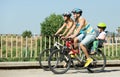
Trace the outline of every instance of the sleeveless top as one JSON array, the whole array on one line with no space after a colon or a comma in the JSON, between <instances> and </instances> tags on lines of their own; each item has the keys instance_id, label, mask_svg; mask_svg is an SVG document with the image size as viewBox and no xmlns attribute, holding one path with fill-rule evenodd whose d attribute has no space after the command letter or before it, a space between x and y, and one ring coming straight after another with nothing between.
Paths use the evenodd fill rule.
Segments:
<instances>
[{"instance_id":1,"label":"sleeveless top","mask_svg":"<svg viewBox=\"0 0 120 77\"><path fill-rule=\"evenodd\" d=\"M95 30L90 26L92 25L88 24L86 26L81 29L79 33L83 34L86 33L84 34L88 34L91 33L89 34L95 33ZM76 27L80 26L79 22L78 24L77 22Z\"/></svg>"}]
</instances>

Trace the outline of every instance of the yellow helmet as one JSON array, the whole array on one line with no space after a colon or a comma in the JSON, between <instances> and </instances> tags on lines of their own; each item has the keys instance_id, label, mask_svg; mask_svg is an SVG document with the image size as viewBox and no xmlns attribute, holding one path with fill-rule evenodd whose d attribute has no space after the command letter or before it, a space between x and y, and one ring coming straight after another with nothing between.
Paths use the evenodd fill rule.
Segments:
<instances>
[{"instance_id":1,"label":"yellow helmet","mask_svg":"<svg viewBox=\"0 0 120 77\"><path fill-rule=\"evenodd\" d=\"M102 28L106 28L106 24L102 22L97 25L97 26Z\"/></svg>"}]
</instances>

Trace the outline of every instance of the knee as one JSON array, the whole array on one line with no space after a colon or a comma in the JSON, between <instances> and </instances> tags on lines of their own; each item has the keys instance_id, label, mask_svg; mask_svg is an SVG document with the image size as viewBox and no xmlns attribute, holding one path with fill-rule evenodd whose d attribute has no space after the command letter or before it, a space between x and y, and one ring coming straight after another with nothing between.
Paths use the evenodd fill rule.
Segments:
<instances>
[{"instance_id":1,"label":"knee","mask_svg":"<svg viewBox=\"0 0 120 77\"><path fill-rule=\"evenodd\" d=\"M80 47L83 47L84 46L81 42L80 45Z\"/></svg>"},{"instance_id":2,"label":"knee","mask_svg":"<svg viewBox=\"0 0 120 77\"><path fill-rule=\"evenodd\" d=\"M77 42L78 40L78 38L74 38L74 42Z\"/></svg>"}]
</instances>

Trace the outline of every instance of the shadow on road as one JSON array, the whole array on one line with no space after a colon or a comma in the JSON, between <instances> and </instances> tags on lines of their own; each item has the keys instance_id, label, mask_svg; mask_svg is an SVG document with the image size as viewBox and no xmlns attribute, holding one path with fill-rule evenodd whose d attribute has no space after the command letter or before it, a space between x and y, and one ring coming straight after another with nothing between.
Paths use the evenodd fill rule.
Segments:
<instances>
[{"instance_id":1,"label":"shadow on road","mask_svg":"<svg viewBox=\"0 0 120 77\"><path fill-rule=\"evenodd\" d=\"M102 72L111 72L120 71L120 68L119 70L117 69L114 69L110 70L105 70Z\"/></svg>"},{"instance_id":2,"label":"shadow on road","mask_svg":"<svg viewBox=\"0 0 120 77\"><path fill-rule=\"evenodd\" d=\"M71 69L75 71L69 71L65 74L69 74L82 73L87 73L92 74L94 73L90 73L87 69L81 69L77 70L75 69ZM104 71L100 72L93 72L96 73L104 73L113 72L120 71L120 69L116 69L114 68L112 69L105 69Z\"/></svg>"}]
</instances>

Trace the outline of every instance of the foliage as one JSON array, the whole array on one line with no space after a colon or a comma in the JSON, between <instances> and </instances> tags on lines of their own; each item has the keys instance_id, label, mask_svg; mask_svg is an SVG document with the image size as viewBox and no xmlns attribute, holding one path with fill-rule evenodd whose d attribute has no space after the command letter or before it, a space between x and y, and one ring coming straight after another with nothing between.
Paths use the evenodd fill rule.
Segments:
<instances>
[{"instance_id":1,"label":"foliage","mask_svg":"<svg viewBox=\"0 0 120 77\"><path fill-rule=\"evenodd\" d=\"M55 33L59 27L63 24L63 17L61 15L51 14L49 17L45 18L45 22L44 20L41 24L40 22L41 28L41 34L44 35L48 35L46 36L50 35L49 36Z\"/></svg>"},{"instance_id":2,"label":"foliage","mask_svg":"<svg viewBox=\"0 0 120 77\"><path fill-rule=\"evenodd\" d=\"M29 39L32 35L32 32L27 30L22 33L23 38L29 37Z\"/></svg>"}]
</instances>

